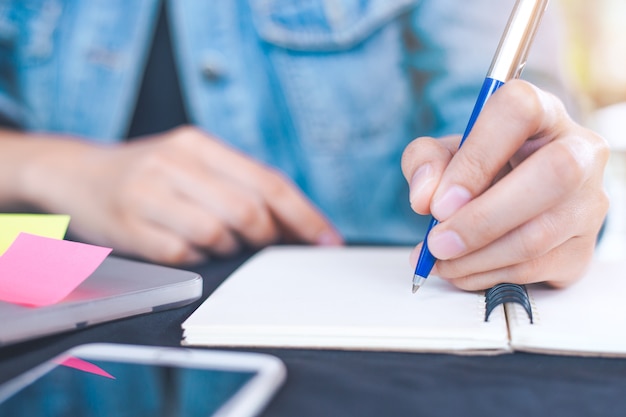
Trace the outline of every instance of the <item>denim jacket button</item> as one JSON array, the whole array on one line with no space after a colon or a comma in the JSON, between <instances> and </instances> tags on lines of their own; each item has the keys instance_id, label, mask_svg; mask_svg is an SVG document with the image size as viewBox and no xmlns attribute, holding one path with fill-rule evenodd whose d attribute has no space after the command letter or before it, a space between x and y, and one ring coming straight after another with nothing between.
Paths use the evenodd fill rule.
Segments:
<instances>
[{"instance_id":1,"label":"denim jacket button","mask_svg":"<svg viewBox=\"0 0 626 417\"><path fill-rule=\"evenodd\" d=\"M226 69L222 61L215 56L211 56L204 59L201 65L201 72L205 79L212 81L216 81L226 76Z\"/></svg>"}]
</instances>

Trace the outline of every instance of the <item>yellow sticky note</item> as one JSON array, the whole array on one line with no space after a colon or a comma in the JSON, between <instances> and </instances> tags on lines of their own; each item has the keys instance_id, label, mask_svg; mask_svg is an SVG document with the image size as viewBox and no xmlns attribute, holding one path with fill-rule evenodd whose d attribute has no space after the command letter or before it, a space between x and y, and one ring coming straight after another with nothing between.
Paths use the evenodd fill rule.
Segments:
<instances>
[{"instance_id":1,"label":"yellow sticky note","mask_svg":"<svg viewBox=\"0 0 626 417\"><path fill-rule=\"evenodd\" d=\"M13 213L9 214L0 214L0 255L2 255L6 250L15 240L20 232L57 239L63 239L67 230L70 219L70 215L52 214L38 214Z\"/></svg>"}]
</instances>

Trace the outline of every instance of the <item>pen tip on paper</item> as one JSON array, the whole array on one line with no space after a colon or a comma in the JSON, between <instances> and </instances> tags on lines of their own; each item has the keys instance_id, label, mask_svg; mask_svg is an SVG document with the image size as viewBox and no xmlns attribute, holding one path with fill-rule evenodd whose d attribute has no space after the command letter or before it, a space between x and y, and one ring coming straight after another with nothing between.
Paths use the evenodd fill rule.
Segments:
<instances>
[{"instance_id":1,"label":"pen tip on paper","mask_svg":"<svg viewBox=\"0 0 626 417\"><path fill-rule=\"evenodd\" d=\"M426 279L426 278L421 276L417 274L414 274L412 282L412 292L413 294L417 292L417 291L422 285Z\"/></svg>"}]
</instances>

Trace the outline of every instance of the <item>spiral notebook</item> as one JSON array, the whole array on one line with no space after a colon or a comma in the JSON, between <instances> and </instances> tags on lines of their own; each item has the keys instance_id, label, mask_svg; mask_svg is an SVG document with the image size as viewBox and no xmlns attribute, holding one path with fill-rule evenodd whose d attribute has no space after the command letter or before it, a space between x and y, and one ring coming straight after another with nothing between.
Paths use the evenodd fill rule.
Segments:
<instances>
[{"instance_id":1,"label":"spiral notebook","mask_svg":"<svg viewBox=\"0 0 626 417\"><path fill-rule=\"evenodd\" d=\"M411 294L412 269L409 263L410 248L370 247L316 247L276 246L259 252L232 274L182 325L184 345L369 350L471 354L494 354L518 351L527 351L557 354L595 356L626 356L626 305L623 301L626 285L623 275L626 261L595 261L583 279L566 289L553 289L543 285L532 285L524 288L525 296L508 303L511 288L504 288L503 304L496 303L488 316L487 307L495 297L486 298L486 292L465 292L432 275L417 294Z\"/></svg>"}]
</instances>

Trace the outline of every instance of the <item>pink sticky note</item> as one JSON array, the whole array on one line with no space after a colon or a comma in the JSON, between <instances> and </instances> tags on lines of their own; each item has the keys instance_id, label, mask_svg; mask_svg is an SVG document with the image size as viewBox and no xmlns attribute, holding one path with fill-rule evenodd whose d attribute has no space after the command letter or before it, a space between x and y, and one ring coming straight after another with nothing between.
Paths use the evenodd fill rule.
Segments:
<instances>
[{"instance_id":1,"label":"pink sticky note","mask_svg":"<svg viewBox=\"0 0 626 417\"><path fill-rule=\"evenodd\" d=\"M76 369L81 371L86 372L105 377L112 379L116 379L116 378L101 368L94 364L84 360L74 357L70 357L58 362L60 365Z\"/></svg>"},{"instance_id":2,"label":"pink sticky note","mask_svg":"<svg viewBox=\"0 0 626 417\"><path fill-rule=\"evenodd\" d=\"M61 300L71 292L93 272L111 252L110 248L103 247L33 235L21 232L12 244L0 258L0 300L15 303L37 306L43 306L53 304Z\"/></svg>"}]
</instances>

